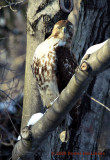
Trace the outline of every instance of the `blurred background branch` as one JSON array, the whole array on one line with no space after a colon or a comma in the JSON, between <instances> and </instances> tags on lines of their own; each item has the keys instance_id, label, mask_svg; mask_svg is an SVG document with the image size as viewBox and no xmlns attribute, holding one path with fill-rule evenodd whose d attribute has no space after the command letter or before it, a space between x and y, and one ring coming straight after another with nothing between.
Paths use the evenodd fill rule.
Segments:
<instances>
[{"instance_id":1,"label":"blurred background branch","mask_svg":"<svg viewBox=\"0 0 110 160\"><path fill-rule=\"evenodd\" d=\"M13 145L16 143L18 135L20 131L21 118L22 108L23 99L24 77L25 64L26 42L26 15L27 1L25 0L21 1L15 0L17 1L11 0L0 0L0 159L2 160L4 159L9 160L9 157L11 157L11 152L13 148Z\"/></svg>"}]
</instances>

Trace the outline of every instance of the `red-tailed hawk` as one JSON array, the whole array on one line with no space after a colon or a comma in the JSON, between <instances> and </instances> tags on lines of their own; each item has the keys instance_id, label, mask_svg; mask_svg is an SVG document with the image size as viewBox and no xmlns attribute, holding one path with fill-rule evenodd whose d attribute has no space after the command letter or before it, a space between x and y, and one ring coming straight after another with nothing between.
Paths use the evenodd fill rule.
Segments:
<instances>
[{"instance_id":1,"label":"red-tailed hawk","mask_svg":"<svg viewBox=\"0 0 110 160\"><path fill-rule=\"evenodd\" d=\"M44 106L47 106L56 99L59 94L66 86L73 75L77 66L77 62L75 57L72 53L71 55L71 44L74 31L72 23L67 20L60 20L55 24L51 34L50 37L49 37L37 47L35 53L33 57L32 68L34 74L36 79Z\"/></svg>"}]
</instances>

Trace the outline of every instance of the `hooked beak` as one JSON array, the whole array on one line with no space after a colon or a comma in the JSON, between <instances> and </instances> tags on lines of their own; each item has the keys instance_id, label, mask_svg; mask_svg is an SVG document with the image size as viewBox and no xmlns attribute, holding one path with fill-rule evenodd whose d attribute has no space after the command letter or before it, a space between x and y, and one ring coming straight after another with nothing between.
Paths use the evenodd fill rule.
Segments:
<instances>
[{"instance_id":1,"label":"hooked beak","mask_svg":"<svg viewBox=\"0 0 110 160\"><path fill-rule=\"evenodd\" d=\"M63 32L66 33L66 27L62 27Z\"/></svg>"}]
</instances>

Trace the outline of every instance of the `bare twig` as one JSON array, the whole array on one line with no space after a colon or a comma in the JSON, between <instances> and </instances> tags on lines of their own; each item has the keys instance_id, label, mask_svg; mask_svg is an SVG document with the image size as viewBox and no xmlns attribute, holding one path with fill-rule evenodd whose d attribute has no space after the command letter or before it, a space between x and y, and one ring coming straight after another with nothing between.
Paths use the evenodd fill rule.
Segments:
<instances>
[{"instance_id":1,"label":"bare twig","mask_svg":"<svg viewBox=\"0 0 110 160\"><path fill-rule=\"evenodd\" d=\"M22 75L22 73L20 74L7 81L4 81L0 83L1 84L7 84L13 81L13 78L16 79L18 78L16 77L20 77L18 76ZM20 73L20 72L19 71L19 73Z\"/></svg>"},{"instance_id":2,"label":"bare twig","mask_svg":"<svg viewBox=\"0 0 110 160\"><path fill-rule=\"evenodd\" d=\"M110 111L110 108L105 105L94 98L90 96L90 95L86 93L86 94L90 99L99 104L105 108L109 111Z\"/></svg>"},{"instance_id":3,"label":"bare twig","mask_svg":"<svg viewBox=\"0 0 110 160\"><path fill-rule=\"evenodd\" d=\"M7 111L6 109L5 111L7 114L12 125L16 133L19 135L19 133L16 128L8 112Z\"/></svg>"},{"instance_id":4,"label":"bare twig","mask_svg":"<svg viewBox=\"0 0 110 160\"><path fill-rule=\"evenodd\" d=\"M26 1L27 0L23 0L19 2L13 2L11 3L7 1L8 5L2 6L0 6L0 9L8 7L15 6L22 3ZM12 11L15 11L12 9L11 7Z\"/></svg>"},{"instance_id":5,"label":"bare twig","mask_svg":"<svg viewBox=\"0 0 110 160\"><path fill-rule=\"evenodd\" d=\"M5 92L1 89L0 90L1 92L5 94L8 98L14 102L15 102L16 106L17 105L22 109L21 105L18 103L13 99Z\"/></svg>"},{"instance_id":6,"label":"bare twig","mask_svg":"<svg viewBox=\"0 0 110 160\"><path fill-rule=\"evenodd\" d=\"M0 127L1 131L2 129L7 135L9 140L10 139L16 140L16 138L5 128L4 128L1 124ZM0 139L1 141L1 137Z\"/></svg>"},{"instance_id":7,"label":"bare twig","mask_svg":"<svg viewBox=\"0 0 110 160\"><path fill-rule=\"evenodd\" d=\"M0 40L9 39L9 37L3 37L1 38L0 39Z\"/></svg>"},{"instance_id":8,"label":"bare twig","mask_svg":"<svg viewBox=\"0 0 110 160\"><path fill-rule=\"evenodd\" d=\"M14 142L13 144L12 141L9 143L1 141L0 142L1 144L9 147L10 146L14 146Z\"/></svg>"},{"instance_id":9,"label":"bare twig","mask_svg":"<svg viewBox=\"0 0 110 160\"><path fill-rule=\"evenodd\" d=\"M0 63L0 66L6 69L7 70L8 70L14 73L21 73L16 70L11 69L7 67L5 67L9 64L4 64Z\"/></svg>"}]
</instances>

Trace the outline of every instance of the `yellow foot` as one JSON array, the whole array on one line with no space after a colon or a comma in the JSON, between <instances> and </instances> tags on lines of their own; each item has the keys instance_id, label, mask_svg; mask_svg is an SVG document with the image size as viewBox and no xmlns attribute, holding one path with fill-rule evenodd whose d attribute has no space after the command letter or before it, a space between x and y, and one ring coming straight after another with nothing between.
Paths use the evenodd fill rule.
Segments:
<instances>
[{"instance_id":1,"label":"yellow foot","mask_svg":"<svg viewBox=\"0 0 110 160\"><path fill-rule=\"evenodd\" d=\"M53 105L50 104L46 106L46 109L48 109Z\"/></svg>"}]
</instances>

